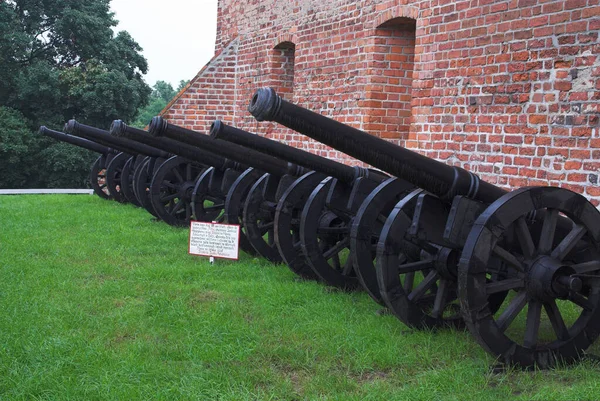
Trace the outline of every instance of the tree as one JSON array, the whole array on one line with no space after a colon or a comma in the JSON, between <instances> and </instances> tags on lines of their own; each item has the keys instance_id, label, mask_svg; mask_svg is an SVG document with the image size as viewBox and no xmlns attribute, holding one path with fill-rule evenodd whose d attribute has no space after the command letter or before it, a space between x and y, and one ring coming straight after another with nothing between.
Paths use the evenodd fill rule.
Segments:
<instances>
[{"instance_id":1,"label":"tree","mask_svg":"<svg viewBox=\"0 0 600 401\"><path fill-rule=\"evenodd\" d=\"M127 32L114 33L115 19L109 8L110 0L5 0L0 3L0 106L20 112L19 116L32 133L42 124L59 130L70 117L84 123L106 129L114 119L133 120L141 106L147 104L151 90L141 76L147 72L147 62L140 53L142 49ZM34 183L30 180L22 182L21 186L78 185L89 172L92 155L73 146L53 148L61 151L51 152L48 148L48 143L32 134L33 142L24 141L28 152L35 155L43 153L46 165L58 165L78 173L62 180L53 178ZM26 169L37 170L41 168L41 157L33 158L32 166L19 166ZM14 159L0 159L0 164ZM63 164L67 159L73 162L67 166ZM33 177L25 170L25 176Z\"/></svg>"},{"instance_id":2,"label":"tree","mask_svg":"<svg viewBox=\"0 0 600 401\"><path fill-rule=\"evenodd\" d=\"M153 117L159 114L179 91L175 91L170 83L159 80L155 84L148 104L140 109L138 117L132 124L133 127L143 128L147 126L152 118ZM180 85L185 81L181 81Z\"/></svg>"},{"instance_id":3,"label":"tree","mask_svg":"<svg viewBox=\"0 0 600 401\"><path fill-rule=\"evenodd\" d=\"M176 90L177 94L178 93L189 84L190 81L188 80L180 80L180 82Z\"/></svg>"},{"instance_id":4,"label":"tree","mask_svg":"<svg viewBox=\"0 0 600 401\"><path fill-rule=\"evenodd\" d=\"M0 188L11 188L18 187L21 182L27 180L27 169L15 168L17 166L32 162L32 156L28 151L31 146L35 142L29 126L30 123L19 111L5 107L0 107L0 119L2 126L0 130Z\"/></svg>"}]
</instances>

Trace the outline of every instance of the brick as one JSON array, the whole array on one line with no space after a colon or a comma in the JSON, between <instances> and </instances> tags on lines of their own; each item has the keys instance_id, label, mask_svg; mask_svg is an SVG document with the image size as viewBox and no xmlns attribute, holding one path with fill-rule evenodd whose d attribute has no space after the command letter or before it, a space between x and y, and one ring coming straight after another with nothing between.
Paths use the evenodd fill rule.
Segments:
<instances>
[{"instance_id":1,"label":"brick","mask_svg":"<svg viewBox=\"0 0 600 401\"><path fill-rule=\"evenodd\" d=\"M600 69L597 65L600 6L598 0L441 1L436 3L428 0L369 2L365 0L327 2L316 0L296 2L221 0L216 43L216 56L198 74L188 89L164 111L165 117L204 131L215 118L222 118L233 125L272 137L346 163L358 163L350 158L316 143L277 124L256 122L246 110L250 97L259 86L273 86L284 98L358 128L451 164L457 163L482 174L485 179L503 186L558 184L566 180L582 189L586 183L585 195L598 204L600 193L591 188L590 174L598 174L597 162L600 158L600 135L596 104L600 98ZM419 18L417 31L394 23L396 16ZM297 51L273 48L284 41L295 43ZM493 170L493 163L505 164L511 174ZM592 79L576 77L582 72L589 72ZM562 172L545 172L556 168Z\"/></svg>"}]
</instances>

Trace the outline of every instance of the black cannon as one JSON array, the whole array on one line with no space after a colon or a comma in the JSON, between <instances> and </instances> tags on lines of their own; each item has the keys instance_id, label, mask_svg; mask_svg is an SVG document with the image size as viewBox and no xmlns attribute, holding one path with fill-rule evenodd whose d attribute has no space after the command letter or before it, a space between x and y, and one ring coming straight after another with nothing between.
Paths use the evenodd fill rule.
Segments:
<instances>
[{"instance_id":1,"label":"black cannon","mask_svg":"<svg viewBox=\"0 0 600 401\"><path fill-rule=\"evenodd\" d=\"M236 170L245 169L237 163L221 156L168 138L161 138L152 136L147 132L127 125L118 119L112 122L110 133L114 136L125 138L164 150L175 156L170 159L157 170L149 184L150 198L156 210L160 210L164 215L163 219L176 220L183 225L189 224L191 216L198 221L222 221L223 200L213 194L221 192L220 187L227 182L231 183L234 178L219 180L210 180L216 176L215 171L223 172L222 176L231 176L226 172L231 169ZM217 186L213 191L197 191L199 183ZM197 165L205 166L202 170L194 171ZM243 239L242 250L249 251ZM162 185L167 181L171 185Z\"/></svg>"},{"instance_id":2,"label":"black cannon","mask_svg":"<svg viewBox=\"0 0 600 401\"><path fill-rule=\"evenodd\" d=\"M138 200L139 204L143 205L142 200L135 196L131 172L127 170L127 174L123 174L123 169L129 160L133 157L144 156L148 156L156 158L169 158L168 153L158 149L132 141L113 137L106 131L93 127L79 123L75 120L70 120L65 126L64 131L68 133L81 137L112 148L121 152L115 156L108 165L106 169L106 180L109 190L116 200L122 202L129 200Z\"/></svg>"},{"instance_id":3,"label":"black cannon","mask_svg":"<svg viewBox=\"0 0 600 401\"><path fill-rule=\"evenodd\" d=\"M59 141L72 144L76 146L84 148L100 154L100 155L94 162L91 167L90 176L90 182L95 194L104 199L111 199L113 198L107 186L106 179L106 168L118 151L111 148L86 139L66 134L62 132L49 129L45 126L41 126L38 132L39 134L50 137Z\"/></svg>"},{"instance_id":4,"label":"black cannon","mask_svg":"<svg viewBox=\"0 0 600 401\"><path fill-rule=\"evenodd\" d=\"M240 166L251 166L251 169L237 171L238 175L225 194L225 187L221 185L222 195L225 195L224 209L225 221L234 224L240 224L243 228L243 233L258 254L273 262L281 262L281 257L274 242L274 207L277 194L291 182L304 173L304 169L296 165L245 147L212 138L206 135L171 124L160 117L154 117L150 125L149 133L158 137L166 136L172 139L222 156L238 162ZM200 181L194 191L197 197L202 193L210 193L210 185L204 185ZM222 175L217 170L213 170L212 182ZM195 201L196 206L202 202Z\"/></svg>"},{"instance_id":5,"label":"black cannon","mask_svg":"<svg viewBox=\"0 0 600 401\"><path fill-rule=\"evenodd\" d=\"M284 144L273 140L230 127L220 122L215 122L211 129L211 136L243 145L303 166L314 171L303 176L290 185L278 200L275 216L275 241L283 259L293 271L307 277L309 269L328 285L346 289L354 289L360 286L355 273L361 270L356 267L356 263L367 263L369 269L373 270L374 249L372 237L368 236L367 252L359 258L350 255L350 230L356 211L373 189L383 181L388 182L389 191L373 199L371 203L378 212L370 214L371 219L366 232L380 231L383 222L398 200L407 194L414 187L401 179L387 179L387 175L360 167L351 167ZM370 289L367 283L363 283L375 300L381 302L377 285ZM304 217L302 211L306 208Z\"/></svg>"},{"instance_id":6,"label":"black cannon","mask_svg":"<svg viewBox=\"0 0 600 401\"><path fill-rule=\"evenodd\" d=\"M600 333L600 212L582 196L565 189L548 187L522 188L509 193L484 181L464 169L443 164L285 101L271 89L261 89L253 97L248 110L259 120L275 121L422 188L410 194L398 203L384 225L377 247L376 273L382 296L389 308L406 323L415 327L433 327L465 324L480 344L503 362L525 366L549 367L559 360L568 362L579 358ZM359 238L361 234L353 230L352 237Z\"/></svg>"}]
</instances>

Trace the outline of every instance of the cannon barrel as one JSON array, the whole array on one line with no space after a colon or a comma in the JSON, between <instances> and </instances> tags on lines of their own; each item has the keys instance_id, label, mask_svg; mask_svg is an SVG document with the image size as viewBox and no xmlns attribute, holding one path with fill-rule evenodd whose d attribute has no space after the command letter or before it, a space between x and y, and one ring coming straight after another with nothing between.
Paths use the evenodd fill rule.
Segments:
<instances>
[{"instance_id":1,"label":"cannon barrel","mask_svg":"<svg viewBox=\"0 0 600 401\"><path fill-rule=\"evenodd\" d=\"M288 174L296 176L302 175L305 171L302 167L245 147L232 143L212 138L206 135L178 126L169 123L160 116L156 116L152 120L148 131L154 136L160 137L165 136L175 140L180 141L223 156L241 163L249 165L259 170L278 176L282 176Z\"/></svg>"},{"instance_id":2,"label":"cannon barrel","mask_svg":"<svg viewBox=\"0 0 600 401\"><path fill-rule=\"evenodd\" d=\"M457 195L463 195L489 204L507 192L502 189L488 183L464 169L447 165L379 138L283 100L272 88L261 88L254 95L247 110L259 121L274 121L354 157L384 171L401 178L444 199L451 199Z\"/></svg>"},{"instance_id":3,"label":"cannon barrel","mask_svg":"<svg viewBox=\"0 0 600 401\"><path fill-rule=\"evenodd\" d=\"M68 121L64 128L65 132L82 137L115 149L119 151L127 153L131 155L136 155L140 154L146 156L165 158L171 156L166 152L156 148L123 138L112 137L109 132L104 130L79 123L73 119Z\"/></svg>"},{"instance_id":4,"label":"cannon barrel","mask_svg":"<svg viewBox=\"0 0 600 401\"><path fill-rule=\"evenodd\" d=\"M211 126L210 135L214 138L221 139L254 149L272 156L289 161L315 171L320 172L338 179L343 182L350 183L360 176L363 169L346 165L293 147L234 127L228 125L220 120L216 120Z\"/></svg>"},{"instance_id":5,"label":"cannon barrel","mask_svg":"<svg viewBox=\"0 0 600 401\"><path fill-rule=\"evenodd\" d=\"M45 126L41 126L38 131L39 134L64 142L72 144L79 147L87 149L100 154L106 155L110 152L110 148L89 140L71 135L66 134L62 132L49 129Z\"/></svg>"},{"instance_id":6,"label":"cannon barrel","mask_svg":"<svg viewBox=\"0 0 600 401\"><path fill-rule=\"evenodd\" d=\"M223 170L228 168L245 169L237 163L223 157L186 144L181 142L166 138L153 137L146 131L129 126L120 120L114 120L109 131L112 136L125 138L164 150L168 152L185 158L191 161L197 162Z\"/></svg>"}]
</instances>

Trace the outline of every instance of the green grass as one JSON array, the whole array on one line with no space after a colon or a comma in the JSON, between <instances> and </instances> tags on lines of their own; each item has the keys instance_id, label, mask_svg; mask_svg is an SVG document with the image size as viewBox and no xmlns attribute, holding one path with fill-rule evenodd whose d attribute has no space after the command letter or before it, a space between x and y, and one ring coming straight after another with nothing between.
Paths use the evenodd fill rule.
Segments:
<instances>
[{"instance_id":1,"label":"green grass","mask_svg":"<svg viewBox=\"0 0 600 401\"><path fill-rule=\"evenodd\" d=\"M392 316L379 316L377 306L363 293L350 294L333 291L315 283L298 281L287 268L243 255L239 262L218 260L212 267L206 259L187 255L188 231L156 222L144 210L88 196L0 196L0 400L62 399L79 400L185 400L304 399L409 400L600 399L600 368L588 360L574 366L547 371L490 373L493 361L465 331L420 332L409 329ZM597 344L589 351L599 353Z\"/></svg>"}]
</instances>

